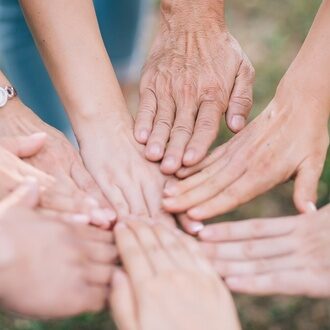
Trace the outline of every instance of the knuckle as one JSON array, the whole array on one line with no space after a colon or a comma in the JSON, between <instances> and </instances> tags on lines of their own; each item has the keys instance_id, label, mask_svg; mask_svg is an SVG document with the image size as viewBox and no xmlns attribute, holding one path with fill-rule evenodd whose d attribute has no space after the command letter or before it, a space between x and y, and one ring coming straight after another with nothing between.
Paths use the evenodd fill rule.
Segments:
<instances>
[{"instance_id":1,"label":"knuckle","mask_svg":"<svg viewBox=\"0 0 330 330\"><path fill-rule=\"evenodd\" d=\"M253 258L255 254L255 245L253 241L247 241L245 244L244 242L242 248L244 257L248 258Z\"/></svg>"},{"instance_id":2,"label":"knuckle","mask_svg":"<svg viewBox=\"0 0 330 330\"><path fill-rule=\"evenodd\" d=\"M243 94L233 96L231 100L230 101L230 106L233 107L233 106L238 107L244 109L251 109L253 104L253 101L251 97L247 96L244 96L247 94L247 90L246 92L241 93ZM245 113L243 112L242 114L244 115Z\"/></svg>"},{"instance_id":3,"label":"knuckle","mask_svg":"<svg viewBox=\"0 0 330 330\"><path fill-rule=\"evenodd\" d=\"M172 135L185 135L189 137L193 136L192 135L192 128L187 125L177 125L173 128L172 133Z\"/></svg>"},{"instance_id":4,"label":"knuckle","mask_svg":"<svg viewBox=\"0 0 330 330\"><path fill-rule=\"evenodd\" d=\"M157 119L155 125L155 129L160 128L167 128L165 129L170 130L172 129L172 125L170 119L168 118L162 117Z\"/></svg>"}]
</instances>

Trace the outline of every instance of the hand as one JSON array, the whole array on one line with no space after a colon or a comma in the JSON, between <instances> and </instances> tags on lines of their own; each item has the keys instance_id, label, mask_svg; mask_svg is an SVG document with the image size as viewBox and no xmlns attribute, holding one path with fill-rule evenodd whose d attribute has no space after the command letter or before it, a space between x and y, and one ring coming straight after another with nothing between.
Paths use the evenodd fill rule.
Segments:
<instances>
[{"instance_id":1,"label":"hand","mask_svg":"<svg viewBox=\"0 0 330 330\"><path fill-rule=\"evenodd\" d=\"M94 177L106 196L115 208L119 218L131 215L142 215L151 217L155 217L163 213L161 209L161 203L162 191L165 184L165 177L160 173L158 165L149 162L145 160L142 154L142 146L137 143L134 139L131 129L117 129L113 123L107 123L103 121L102 123L90 122L88 128L84 129L79 139L80 148L82 157L87 168ZM170 215L163 215L169 219Z\"/></svg>"},{"instance_id":2,"label":"hand","mask_svg":"<svg viewBox=\"0 0 330 330\"><path fill-rule=\"evenodd\" d=\"M112 272L112 264L117 256L115 247L112 243L112 234L97 228L84 225L77 225L73 226L39 216L33 208L38 202L38 188L35 184L25 183L0 204L0 269L0 298L2 306L10 311L32 317L45 318L63 318L86 312L100 311L104 307L107 290Z\"/></svg>"},{"instance_id":3,"label":"hand","mask_svg":"<svg viewBox=\"0 0 330 330\"><path fill-rule=\"evenodd\" d=\"M183 177L191 176L183 181L166 188L165 193L169 198L164 200L164 208L170 212L182 212L187 210L188 216L194 220L203 220L227 212L269 190L278 184L285 182L291 178L295 179L294 201L297 208L301 213L315 210L318 182L321 175L329 143L328 129L327 125L329 116L328 109L322 103L309 97L307 92L301 94L298 90L292 91L288 86L282 86L273 100L262 114L257 117L249 126L225 144L218 148L204 161L192 168L179 170L178 176Z\"/></svg>"},{"instance_id":4,"label":"hand","mask_svg":"<svg viewBox=\"0 0 330 330\"><path fill-rule=\"evenodd\" d=\"M311 297L330 297L329 275L330 245L329 241L330 227L329 223L330 213L330 205L318 211L308 214L278 219L262 219L212 225L205 228L200 234L204 250L213 262L221 276L225 277L228 285L233 291L257 295L273 295L277 294L290 295L303 295Z\"/></svg>"},{"instance_id":5,"label":"hand","mask_svg":"<svg viewBox=\"0 0 330 330\"><path fill-rule=\"evenodd\" d=\"M116 270L113 277L110 301L114 317L119 329L141 330L184 329L203 329L207 319L208 329L240 329L239 324L232 298L227 290L193 239L180 233L175 234L161 224L150 226L142 221L131 221L126 224L120 223L115 227L115 237L118 250L127 274L120 270Z\"/></svg>"},{"instance_id":6,"label":"hand","mask_svg":"<svg viewBox=\"0 0 330 330\"><path fill-rule=\"evenodd\" d=\"M249 60L234 37L229 33L221 18L217 19L211 19L213 12L205 15L208 19L196 17L195 21L198 26L189 27L187 20L194 21L191 13L187 13L182 21L176 17L172 17L168 10L163 8L161 26L142 76L140 90L140 108L137 116L135 128L135 136L138 142L146 145L145 156L152 161L162 161L161 169L164 174L174 174L182 165L191 166L196 164L204 158L209 148L217 137L222 116L226 113L227 125L234 133L243 129L252 106L252 100L254 76L254 70ZM194 5L189 3L189 7Z\"/></svg>"},{"instance_id":7,"label":"hand","mask_svg":"<svg viewBox=\"0 0 330 330\"><path fill-rule=\"evenodd\" d=\"M62 205L59 207L64 207L66 211L72 212L83 215L87 214L93 223L104 228L109 228L116 217L115 213L103 195L95 182L85 168L79 155L62 133L44 123L18 100L12 100L4 109L1 114L0 127L0 136L6 136L26 135L38 132L45 132L47 136L43 147L39 152L32 155L24 160L32 165L36 168L52 176L56 181L56 191L65 196ZM53 204L55 199L48 202Z\"/></svg>"}]
</instances>

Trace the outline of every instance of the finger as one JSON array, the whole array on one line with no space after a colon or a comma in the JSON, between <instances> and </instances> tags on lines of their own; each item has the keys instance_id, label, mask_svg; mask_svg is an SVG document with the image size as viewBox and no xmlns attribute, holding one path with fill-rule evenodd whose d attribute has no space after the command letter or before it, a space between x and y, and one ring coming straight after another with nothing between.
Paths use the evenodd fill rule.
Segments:
<instances>
[{"instance_id":1,"label":"finger","mask_svg":"<svg viewBox=\"0 0 330 330\"><path fill-rule=\"evenodd\" d=\"M203 160L199 163L193 166L189 167L184 167L180 169L176 172L176 176L181 179L184 179L197 173L208 167L218 160L221 156L225 154L226 150L226 144L223 145L217 148Z\"/></svg>"},{"instance_id":2,"label":"finger","mask_svg":"<svg viewBox=\"0 0 330 330\"><path fill-rule=\"evenodd\" d=\"M187 216L187 215L183 213L184 214L179 214L177 217L178 220L185 232L191 235L196 235L203 230L204 226L201 222L198 222L194 221Z\"/></svg>"},{"instance_id":3,"label":"finger","mask_svg":"<svg viewBox=\"0 0 330 330\"><path fill-rule=\"evenodd\" d=\"M236 292L255 295L278 295L301 296L306 296L318 298L326 296L328 291L324 289L329 287L328 274L322 274L322 272L310 270L311 271L293 270L288 270L286 271L274 272L274 273L251 276L230 277L226 278L226 283L231 290Z\"/></svg>"},{"instance_id":4,"label":"finger","mask_svg":"<svg viewBox=\"0 0 330 330\"><path fill-rule=\"evenodd\" d=\"M222 277L235 276L242 276L259 274L272 272L276 271L296 269L300 268L304 266L306 262L300 258L293 254L272 258L268 258L260 259L253 261L236 261L214 260L213 264L216 270Z\"/></svg>"},{"instance_id":5,"label":"finger","mask_svg":"<svg viewBox=\"0 0 330 330\"><path fill-rule=\"evenodd\" d=\"M0 145L18 157L22 158L26 158L31 157L37 154L43 147L45 143L47 138L47 133L37 133L27 136L8 137L4 137L0 139Z\"/></svg>"},{"instance_id":6,"label":"finger","mask_svg":"<svg viewBox=\"0 0 330 330\"><path fill-rule=\"evenodd\" d=\"M161 209L161 194L159 190L158 185L155 185L154 182L148 182L144 184L141 184L141 189L144 197L145 205L146 203L148 209L148 213L151 218L155 218L158 216Z\"/></svg>"},{"instance_id":7,"label":"finger","mask_svg":"<svg viewBox=\"0 0 330 330\"><path fill-rule=\"evenodd\" d=\"M241 65L236 78L234 87L230 98L229 105L226 115L226 119L229 129L236 133L242 130L246 125L249 114L252 108L253 100L253 85L255 77L255 73L253 68L250 62L243 61Z\"/></svg>"},{"instance_id":8,"label":"finger","mask_svg":"<svg viewBox=\"0 0 330 330\"><path fill-rule=\"evenodd\" d=\"M300 248L298 240L290 236L285 236L283 237L265 239L247 240L242 242L226 243L200 243L208 258L227 261L225 260L235 261L233 260L243 261L266 258L277 257L292 253Z\"/></svg>"},{"instance_id":9,"label":"finger","mask_svg":"<svg viewBox=\"0 0 330 330\"><path fill-rule=\"evenodd\" d=\"M24 182L12 193L9 196L2 200L1 205L1 209L6 209L14 207L21 207L34 208L38 205L40 196L39 187L36 179L32 178L26 178Z\"/></svg>"},{"instance_id":10,"label":"finger","mask_svg":"<svg viewBox=\"0 0 330 330\"><path fill-rule=\"evenodd\" d=\"M130 282L128 276L124 272L119 269L116 269L113 275L111 286L110 295L110 299L109 299L113 317L118 329L127 330L138 330L138 322L136 319L136 314L137 312L134 303L135 299Z\"/></svg>"},{"instance_id":11,"label":"finger","mask_svg":"<svg viewBox=\"0 0 330 330\"><path fill-rule=\"evenodd\" d=\"M94 242L98 242L107 244L114 243L114 236L112 231L103 230L99 228L91 226L81 225L72 225L73 228L77 234L81 239L90 241Z\"/></svg>"},{"instance_id":12,"label":"finger","mask_svg":"<svg viewBox=\"0 0 330 330\"><path fill-rule=\"evenodd\" d=\"M268 238L272 237L288 235L294 231L299 223L298 217L284 217L286 218L262 219L254 219L242 221L220 223L206 226L199 234L199 238L204 241L213 242L221 242Z\"/></svg>"},{"instance_id":13,"label":"finger","mask_svg":"<svg viewBox=\"0 0 330 330\"><path fill-rule=\"evenodd\" d=\"M187 212L190 217L195 220L202 220L226 213L249 201L272 188L276 185L276 181L272 177L271 179L267 176L262 176L259 172L258 176L250 173L245 173L242 177L237 180L227 187L216 196L209 200L191 209Z\"/></svg>"},{"instance_id":14,"label":"finger","mask_svg":"<svg viewBox=\"0 0 330 330\"><path fill-rule=\"evenodd\" d=\"M139 181L135 182L131 188L126 190L125 193L126 200L128 201L131 215L142 216L149 217L149 212L147 203L144 197L144 195L142 187L139 183ZM130 186L128 185L123 185L126 186Z\"/></svg>"},{"instance_id":15,"label":"finger","mask_svg":"<svg viewBox=\"0 0 330 330\"><path fill-rule=\"evenodd\" d=\"M100 181L99 184L107 199L110 201L114 208L117 215L117 218L120 219L129 215L130 211L128 202L123 194L121 190L118 186L114 185L109 182L104 181Z\"/></svg>"},{"instance_id":16,"label":"finger","mask_svg":"<svg viewBox=\"0 0 330 330\"><path fill-rule=\"evenodd\" d=\"M146 158L151 161L158 161L162 159L164 154L165 148L168 141L173 124L175 115L175 105L173 100L171 96L165 96L161 97L158 97L158 107L156 116L154 122L153 129L148 141L145 152Z\"/></svg>"},{"instance_id":17,"label":"finger","mask_svg":"<svg viewBox=\"0 0 330 330\"><path fill-rule=\"evenodd\" d=\"M195 239L187 235L183 234L179 235L180 241L181 239L182 244L184 244L194 261L196 265L199 270L204 272L204 273L212 275L216 275L216 273L214 269L199 245Z\"/></svg>"},{"instance_id":18,"label":"finger","mask_svg":"<svg viewBox=\"0 0 330 330\"><path fill-rule=\"evenodd\" d=\"M126 224L132 229L132 230L136 236L149 262L155 273L159 273L169 271L174 269L173 264L158 239L153 230L151 225L149 225L142 221L131 221Z\"/></svg>"},{"instance_id":19,"label":"finger","mask_svg":"<svg viewBox=\"0 0 330 330\"><path fill-rule=\"evenodd\" d=\"M118 256L118 252L115 246L111 244L107 244L99 242L85 242L86 253L90 260L96 263L108 264L112 264L117 260Z\"/></svg>"},{"instance_id":20,"label":"finger","mask_svg":"<svg viewBox=\"0 0 330 330\"><path fill-rule=\"evenodd\" d=\"M187 90L182 93L179 98L180 98L176 103L177 107L175 120L171 134L169 143L167 147L165 155L161 165L161 171L165 174L170 175L175 173L182 165L183 157L186 147L192 136L194 128L197 111L197 102L195 102L193 95L194 95L192 91Z\"/></svg>"},{"instance_id":21,"label":"finger","mask_svg":"<svg viewBox=\"0 0 330 330\"><path fill-rule=\"evenodd\" d=\"M130 278L134 287L143 281L150 279L153 276L154 272L137 238L131 230L123 223L118 223L114 229L116 243L118 250L120 256L124 265L124 267Z\"/></svg>"},{"instance_id":22,"label":"finger","mask_svg":"<svg viewBox=\"0 0 330 330\"><path fill-rule=\"evenodd\" d=\"M105 285L88 285L88 283L85 295L87 297L83 299L84 301L82 302L86 307L82 309L83 312L96 313L98 313L102 311L106 305L108 293L107 286Z\"/></svg>"},{"instance_id":23,"label":"finger","mask_svg":"<svg viewBox=\"0 0 330 330\"><path fill-rule=\"evenodd\" d=\"M296 207L299 212L303 213L316 212L317 193L318 185L323 169L323 162L319 164L312 164L315 166L307 166L300 169L295 180L294 193L294 202Z\"/></svg>"},{"instance_id":24,"label":"finger","mask_svg":"<svg viewBox=\"0 0 330 330\"><path fill-rule=\"evenodd\" d=\"M139 110L135 122L134 134L137 141L142 144L146 144L148 140L152 130L153 124L157 109L157 100L155 94L152 89L147 88L141 92L140 97L140 103Z\"/></svg>"},{"instance_id":25,"label":"finger","mask_svg":"<svg viewBox=\"0 0 330 330\"><path fill-rule=\"evenodd\" d=\"M173 264L172 269L175 270L175 268L190 270L196 269L196 266L194 262L193 258L189 253L184 244L181 243L179 236L182 234L174 234L173 230L171 230L160 224L156 224L153 229L156 234L158 239L167 255L171 259Z\"/></svg>"},{"instance_id":26,"label":"finger","mask_svg":"<svg viewBox=\"0 0 330 330\"><path fill-rule=\"evenodd\" d=\"M176 213L180 212L184 212L193 207L201 204L208 201L217 196L227 186L231 184L244 174L244 170L242 166L236 171L229 171L225 177L222 172L227 172L225 168L220 169L218 172L210 174L210 175L202 173L197 178L191 179L191 183L194 180L202 180L202 176L207 179L203 182L201 182L196 186L192 189L176 197L172 198L168 198L163 200L163 205L166 211Z\"/></svg>"},{"instance_id":27,"label":"finger","mask_svg":"<svg viewBox=\"0 0 330 330\"><path fill-rule=\"evenodd\" d=\"M110 285L112 276L114 270L114 266L110 265L107 265L99 263L94 263L90 262L88 266L87 277L86 279L89 284L96 285L105 286Z\"/></svg>"},{"instance_id":28,"label":"finger","mask_svg":"<svg viewBox=\"0 0 330 330\"><path fill-rule=\"evenodd\" d=\"M188 167L196 164L202 160L206 155L208 150L218 135L220 124L221 119L222 115L226 109L220 108L218 104L214 102L207 102L203 101L200 106L195 126L193 135L186 149L183 160L183 164Z\"/></svg>"}]
</instances>

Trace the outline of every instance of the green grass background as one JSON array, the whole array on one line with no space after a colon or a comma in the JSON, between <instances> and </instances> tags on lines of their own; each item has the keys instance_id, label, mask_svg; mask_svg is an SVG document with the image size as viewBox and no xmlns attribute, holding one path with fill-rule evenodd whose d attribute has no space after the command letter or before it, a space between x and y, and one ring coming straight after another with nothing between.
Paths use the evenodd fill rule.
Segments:
<instances>
[{"instance_id":1,"label":"green grass background","mask_svg":"<svg viewBox=\"0 0 330 330\"><path fill-rule=\"evenodd\" d=\"M284 1L274 0L227 0L227 19L233 33L240 42L250 57L256 69L257 77L255 88L255 106L252 116L256 115L263 110L272 97L280 79L297 52L305 37L320 3L320 0L288 0ZM300 298L258 298L237 296L236 299L244 329L295 330L321 330L330 329L330 305L329 300L315 300ZM0 314L0 330L103 330L115 329L108 315L104 313L99 315L85 315L77 318L55 322L35 322ZM252 217L273 216L278 216L295 213L291 200L292 184L289 183L280 187L218 220L229 219L243 219ZM329 203L330 191L330 156L327 161L320 186L320 195L319 206ZM217 143L221 143L231 136L224 127Z\"/></svg>"}]
</instances>

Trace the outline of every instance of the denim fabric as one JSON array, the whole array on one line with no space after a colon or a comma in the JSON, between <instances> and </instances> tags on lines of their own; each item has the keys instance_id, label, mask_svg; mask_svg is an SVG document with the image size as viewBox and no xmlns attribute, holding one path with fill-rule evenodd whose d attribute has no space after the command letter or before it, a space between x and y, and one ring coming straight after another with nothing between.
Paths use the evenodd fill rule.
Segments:
<instances>
[{"instance_id":1,"label":"denim fabric","mask_svg":"<svg viewBox=\"0 0 330 330\"><path fill-rule=\"evenodd\" d=\"M70 131L70 127L62 106L52 84L35 45L17 0L0 0L0 68L15 86L23 102L37 113L44 121L66 133ZM149 0L94 0L95 7L103 38L119 79L127 79L127 70L134 58L137 44L139 26L145 11L144 7Z\"/></svg>"}]
</instances>

